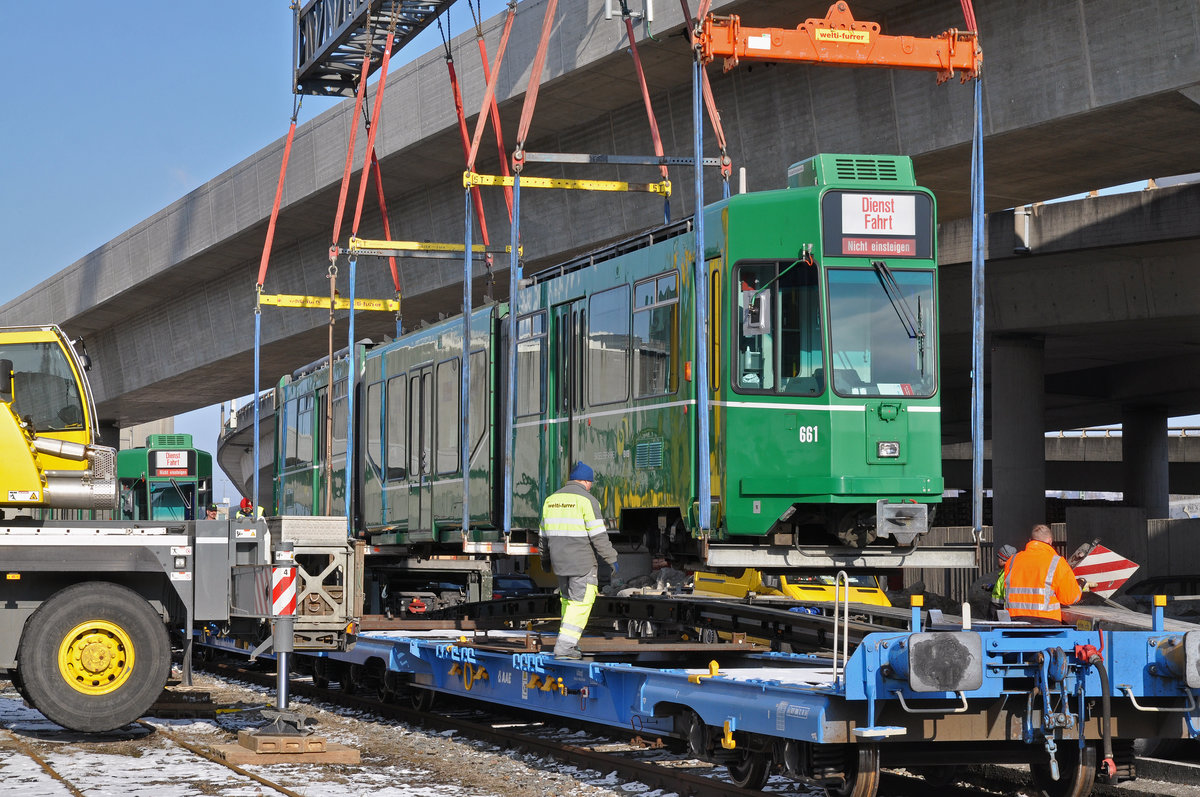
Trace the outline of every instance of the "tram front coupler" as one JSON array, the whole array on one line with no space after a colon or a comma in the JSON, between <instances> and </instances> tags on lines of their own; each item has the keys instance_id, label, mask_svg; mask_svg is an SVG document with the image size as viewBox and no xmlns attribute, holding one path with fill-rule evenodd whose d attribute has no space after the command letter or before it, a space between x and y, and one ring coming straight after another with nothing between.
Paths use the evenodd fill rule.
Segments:
<instances>
[{"instance_id":1,"label":"tram front coupler","mask_svg":"<svg viewBox=\"0 0 1200 797\"><path fill-rule=\"evenodd\" d=\"M879 499L876 503L876 533L878 537L891 537L899 546L915 546L919 538L929 532L928 505L911 500L891 502L887 499ZM898 442L883 441L878 443L881 448L892 445L899 446Z\"/></svg>"}]
</instances>

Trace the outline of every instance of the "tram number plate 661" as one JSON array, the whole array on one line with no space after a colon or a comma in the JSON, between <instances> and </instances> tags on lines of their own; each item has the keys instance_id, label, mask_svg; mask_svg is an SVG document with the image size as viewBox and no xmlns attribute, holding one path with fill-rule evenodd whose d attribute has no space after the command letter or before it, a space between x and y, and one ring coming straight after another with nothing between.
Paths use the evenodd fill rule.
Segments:
<instances>
[{"instance_id":1,"label":"tram number plate 661","mask_svg":"<svg viewBox=\"0 0 1200 797\"><path fill-rule=\"evenodd\" d=\"M808 425L804 426L800 426L798 435L800 443L814 443L819 442L819 427L815 425Z\"/></svg>"}]
</instances>

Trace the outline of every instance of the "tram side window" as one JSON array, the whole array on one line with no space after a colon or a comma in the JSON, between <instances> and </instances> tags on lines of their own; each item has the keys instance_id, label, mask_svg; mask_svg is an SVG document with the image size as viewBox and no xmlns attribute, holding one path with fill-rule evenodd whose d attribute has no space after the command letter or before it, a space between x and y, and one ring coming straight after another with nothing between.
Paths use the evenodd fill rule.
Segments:
<instances>
[{"instance_id":1,"label":"tram side window","mask_svg":"<svg viewBox=\"0 0 1200 797\"><path fill-rule=\"evenodd\" d=\"M819 291L816 269L800 261L772 261L741 265L738 269L739 289L737 293L739 328L736 361L737 386L739 390L773 392L794 395L818 395L824 390Z\"/></svg>"},{"instance_id":2,"label":"tram side window","mask_svg":"<svg viewBox=\"0 0 1200 797\"><path fill-rule=\"evenodd\" d=\"M638 283L634 287L633 339L635 396L639 398L667 394L676 391L676 378L673 363L677 357L678 292L676 275L672 273Z\"/></svg>"},{"instance_id":3,"label":"tram side window","mask_svg":"<svg viewBox=\"0 0 1200 797\"><path fill-rule=\"evenodd\" d=\"M405 479L407 475L405 440L406 436L405 411L405 397L406 378L404 374L390 378L387 384L387 402L385 427L386 445L386 477L388 481Z\"/></svg>"},{"instance_id":4,"label":"tram side window","mask_svg":"<svg viewBox=\"0 0 1200 797\"><path fill-rule=\"evenodd\" d=\"M820 298L818 269L810 265L781 262L777 286L779 321L779 392L794 395L816 395L824 392Z\"/></svg>"},{"instance_id":5,"label":"tram side window","mask_svg":"<svg viewBox=\"0 0 1200 797\"><path fill-rule=\"evenodd\" d=\"M318 388L315 395L301 398L299 436L302 461L307 464L324 462L325 452L327 402L326 404L326 388ZM304 410L306 401L308 410Z\"/></svg>"},{"instance_id":6,"label":"tram side window","mask_svg":"<svg viewBox=\"0 0 1200 797\"><path fill-rule=\"evenodd\" d=\"M347 380L343 378L335 381L334 386L332 446L334 456L345 456L347 447L347 397L346 393L347 387Z\"/></svg>"},{"instance_id":7,"label":"tram side window","mask_svg":"<svg viewBox=\"0 0 1200 797\"><path fill-rule=\"evenodd\" d=\"M711 268L709 304L710 308L708 322L708 337L711 348L709 359L710 383L711 390L715 392L718 388L720 381L720 358L722 349L721 340L722 331L721 316L721 272L718 266ZM707 261L711 264L720 262L716 259Z\"/></svg>"},{"instance_id":8,"label":"tram side window","mask_svg":"<svg viewBox=\"0 0 1200 797\"><path fill-rule=\"evenodd\" d=\"M771 287L776 271L776 263L742 266L738 272L740 287L738 294L738 315L741 321L737 354L738 387L751 390L772 390L775 385L772 364L774 357L774 336L771 322L772 294Z\"/></svg>"},{"instance_id":9,"label":"tram side window","mask_svg":"<svg viewBox=\"0 0 1200 797\"><path fill-rule=\"evenodd\" d=\"M629 286L623 285L591 296L589 305L588 356L587 360L589 393L589 404L594 405L623 401L629 398L630 303Z\"/></svg>"},{"instance_id":10,"label":"tram side window","mask_svg":"<svg viewBox=\"0 0 1200 797\"><path fill-rule=\"evenodd\" d=\"M419 478L425 472L421 460L421 450L423 443L421 417L421 395L422 375L418 372L414 372L409 381L409 421L408 425L409 435L409 473L415 475Z\"/></svg>"},{"instance_id":11,"label":"tram side window","mask_svg":"<svg viewBox=\"0 0 1200 797\"><path fill-rule=\"evenodd\" d=\"M452 474L459 470L459 410L460 406L459 359L455 358L438 363L436 374L436 428L435 439L437 444L436 457L436 471L440 474Z\"/></svg>"},{"instance_id":12,"label":"tram side window","mask_svg":"<svg viewBox=\"0 0 1200 797\"><path fill-rule=\"evenodd\" d=\"M298 397L296 409L296 431L295 464L311 464L314 460L314 432L315 428L314 407L314 398L311 394Z\"/></svg>"},{"instance_id":13,"label":"tram side window","mask_svg":"<svg viewBox=\"0 0 1200 797\"><path fill-rule=\"evenodd\" d=\"M543 311L518 319L517 330L517 373L516 406L518 416L539 415L544 411L545 341L546 334L545 319L547 314Z\"/></svg>"},{"instance_id":14,"label":"tram side window","mask_svg":"<svg viewBox=\"0 0 1200 797\"><path fill-rule=\"evenodd\" d=\"M299 401L296 397L285 402L284 413L286 420L286 426L284 432L284 466L291 466L297 463L298 459L298 409Z\"/></svg>"},{"instance_id":15,"label":"tram side window","mask_svg":"<svg viewBox=\"0 0 1200 797\"><path fill-rule=\"evenodd\" d=\"M382 406L382 382L375 382L368 385L366 392L365 423L366 442L365 447L366 460L370 470L375 473L382 474L383 464L382 438L383 436L381 416Z\"/></svg>"},{"instance_id":16,"label":"tram side window","mask_svg":"<svg viewBox=\"0 0 1200 797\"><path fill-rule=\"evenodd\" d=\"M487 374L486 366L487 362L486 353L481 350L470 353L470 429L471 453L473 455L484 438L488 423L487 412L488 403L487 398L488 393Z\"/></svg>"}]
</instances>

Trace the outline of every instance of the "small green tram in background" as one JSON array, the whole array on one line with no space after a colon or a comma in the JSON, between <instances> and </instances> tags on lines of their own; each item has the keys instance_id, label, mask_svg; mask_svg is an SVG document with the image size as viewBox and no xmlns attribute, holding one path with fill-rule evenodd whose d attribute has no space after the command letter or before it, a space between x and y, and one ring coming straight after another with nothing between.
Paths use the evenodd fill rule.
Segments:
<instances>
[{"instance_id":1,"label":"small green tram in background","mask_svg":"<svg viewBox=\"0 0 1200 797\"><path fill-rule=\"evenodd\" d=\"M115 519L140 521L145 520L180 521L205 518L205 509L213 501L212 454L195 448L191 434L148 434L145 447L122 450L117 453L118 503Z\"/></svg>"},{"instance_id":2,"label":"small green tram in background","mask_svg":"<svg viewBox=\"0 0 1200 797\"><path fill-rule=\"evenodd\" d=\"M275 510L283 514L344 514L347 492L353 489L354 528L377 546L400 546L429 553L463 551L461 445L469 445L471 527L464 540L478 544L535 541L540 503L563 483L573 461L584 460L597 472L594 488L616 540L680 561L702 562L707 548L742 546L746 566L756 566L755 551L768 546L905 546L929 526L925 510L942 496L935 197L915 183L911 160L902 156L820 155L789 168L788 188L733 196L705 207L707 306L698 308L694 281L695 237L690 218L579 257L526 279L514 304L494 304L472 311L469 356L471 398L465 441L460 431L462 317L450 318L380 345L359 345L355 354L356 463L346 477L347 360L335 363L333 506L324 506L324 421L329 369L319 364L283 379L277 392ZM512 538L503 537L503 437L510 310L516 314L516 379ZM696 384L702 378L709 383L712 530L699 541ZM707 319L708 373L696 372L696 313ZM910 535L889 535L879 519L900 516Z\"/></svg>"}]
</instances>

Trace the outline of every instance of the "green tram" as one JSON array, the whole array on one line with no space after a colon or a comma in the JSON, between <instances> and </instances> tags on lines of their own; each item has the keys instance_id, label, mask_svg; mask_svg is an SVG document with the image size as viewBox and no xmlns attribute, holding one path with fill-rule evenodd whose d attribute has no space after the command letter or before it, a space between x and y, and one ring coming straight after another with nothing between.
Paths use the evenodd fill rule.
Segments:
<instances>
[{"instance_id":1,"label":"green tram","mask_svg":"<svg viewBox=\"0 0 1200 797\"><path fill-rule=\"evenodd\" d=\"M147 436L145 447L117 451L118 507L117 518L127 520L149 520L176 521L204 519L206 507L212 502L212 454L193 447L193 439L191 434L155 434Z\"/></svg>"},{"instance_id":2,"label":"green tram","mask_svg":"<svg viewBox=\"0 0 1200 797\"><path fill-rule=\"evenodd\" d=\"M584 460L596 470L595 491L617 540L677 559L705 562L720 548L723 566L767 566L784 561L767 553L822 546L854 548L909 546L928 528L927 507L942 498L934 196L916 184L908 157L821 155L789 168L787 189L737 195L705 207L707 306L698 309L694 281L695 238L690 219L651 231L536 274L525 282L515 301L517 371L511 536L503 533L503 438L510 304L494 304L473 311L469 352L471 398L465 440L460 428L461 317L445 320L381 345L359 347L355 355L356 461L352 480L346 478L345 433L346 359L335 366L333 506L326 507L321 482L328 369L318 365L281 380L276 417L276 501L280 513L344 513L347 486L354 487L354 527L376 546L405 546L394 550L491 551L535 538L541 502L563 483L573 461ZM708 379L712 528L702 539L698 524L696 381ZM463 535L461 450L469 445L471 529ZM694 369L697 312L707 320L708 374Z\"/></svg>"}]
</instances>

